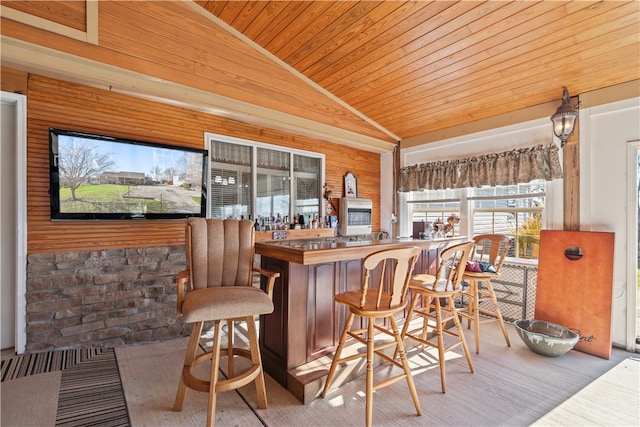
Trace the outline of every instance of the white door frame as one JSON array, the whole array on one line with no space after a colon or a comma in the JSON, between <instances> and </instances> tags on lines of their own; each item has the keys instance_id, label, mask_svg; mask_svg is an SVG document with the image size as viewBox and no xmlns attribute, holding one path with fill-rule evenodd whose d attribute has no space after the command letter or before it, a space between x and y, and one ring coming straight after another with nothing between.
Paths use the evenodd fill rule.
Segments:
<instances>
[{"instance_id":1,"label":"white door frame","mask_svg":"<svg viewBox=\"0 0 640 427\"><path fill-rule=\"evenodd\" d=\"M627 147L627 175L628 179L627 188L627 204L628 206L627 219L627 291L626 342L625 347L627 351L635 351L636 345L636 338L640 332L636 330L637 290L638 235L638 217L637 213L638 205L638 157L640 154L640 140L629 141Z\"/></svg>"},{"instance_id":2,"label":"white door frame","mask_svg":"<svg viewBox=\"0 0 640 427\"><path fill-rule=\"evenodd\" d=\"M27 234L27 176L26 172L27 164L27 97L24 95L0 91L0 103L14 106L16 114L16 134L17 142L15 163L16 167L16 198L15 202L16 216L16 289L15 350L18 355L24 353L26 348L26 274Z\"/></svg>"}]
</instances>

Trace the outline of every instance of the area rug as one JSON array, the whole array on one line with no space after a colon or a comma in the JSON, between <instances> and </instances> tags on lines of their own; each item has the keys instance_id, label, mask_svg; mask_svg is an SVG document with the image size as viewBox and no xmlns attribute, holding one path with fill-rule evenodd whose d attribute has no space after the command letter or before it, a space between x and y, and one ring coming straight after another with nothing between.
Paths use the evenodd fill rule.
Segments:
<instances>
[{"instance_id":1,"label":"area rug","mask_svg":"<svg viewBox=\"0 0 640 427\"><path fill-rule=\"evenodd\" d=\"M14 356L1 361L0 377L2 382L8 381L24 377L52 372L61 371L56 421L56 426L131 426L114 348L98 348L96 349L81 349L54 351Z\"/></svg>"}]
</instances>

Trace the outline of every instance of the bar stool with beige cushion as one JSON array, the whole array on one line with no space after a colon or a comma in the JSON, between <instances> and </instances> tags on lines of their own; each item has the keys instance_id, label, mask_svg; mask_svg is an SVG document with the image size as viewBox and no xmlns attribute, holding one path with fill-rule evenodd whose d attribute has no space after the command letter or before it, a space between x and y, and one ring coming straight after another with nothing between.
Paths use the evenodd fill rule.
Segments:
<instances>
[{"instance_id":1,"label":"bar stool with beige cushion","mask_svg":"<svg viewBox=\"0 0 640 427\"><path fill-rule=\"evenodd\" d=\"M373 404L373 392L401 380L406 379L417 413L422 415L417 394L394 315L405 309L407 291L412 272L420 253L420 249L415 247L406 247L383 250L369 255L363 260L364 274L360 290L341 293L335 296L335 301L346 306L349 311L323 390L323 398L327 394L338 364L366 356L366 426L372 426ZM373 383L373 364L374 354L403 369L404 373L387 379L375 385ZM366 353L358 352L352 355L340 358L348 336L366 345ZM374 344L374 335L376 331L393 337L393 341ZM351 330L356 316L361 316L366 322L366 328ZM401 356L399 361L382 351L395 345L395 352ZM390 278L391 282L386 287L384 278ZM386 319L385 323L377 319ZM390 330L383 325L390 325Z\"/></svg>"},{"instance_id":2,"label":"bar stool with beige cushion","mask_svg":"<svg viewBox=\"0 0 640 427\"><path fill-rule=\"evenodd\" d=\"M438 269L435 276L428 274L419 274L412 277L409 287L413 295L406 321L401 334L403 339L410 338L420 343L424 351L426 346L437 348L440 371L442 393L446 392L445 353L461 345L470 370L474 372L473 365L454 302L461 289L461 283L465 265L473 247L473 241L450 246L440 252ZM423 318L420 326L411 325L411 321L418 316ZM455 341L445 346L445 336L455 337ZM435 329L435 336L429 337L428 327ZM452 320L455 327L455 331L448 329Z\"/></svg>"},{"instance_id":3,"label":"bar stool with beige cushion","mask_svg":"<svg viewBox=\"0 0 640 427\"><path fill-rule=\"evenodd\" d=\"M255 380L258 408L267 408L266 392L255 320L256 316L268 314L273 311L272 292L275 281L279 274L253 268L254 248L254 231L252 222L248 220L189 218L186 227L186 257L187 269L177 274L178 290L177 312L184 322L194 323L174 404L174 410L181 411L187 388L209 393L207 425L214 426L217 393L237 389ZM212 322L214 333L212 351L197 355L204 322ZM247 326L249 349L234 347L233 338L234 334L233 325L235 321L245 321ZM195 367L206 361L211 361L210 378L199 378L193 372ZM250 367L237 375L234 370L234 360L237 356L250 360ZM253 272L267 276L266 292L253 285ZM227 379L220 379L219 371L221 355L227 357ZM221 324L227 322L227 348L221 348Z\"/></svg>"},{"instance_id":4,"label":"bar stool with beige cushion","mask_svg":"<svg viewBox=\"0 0 640 427\"><path fill-rule=\"evenodd\" d=\"M502 266L511 245L511 238L505 235L497 234L482 234L474 237L475 247L473 251L474 256L470 258L469 265L464 273L463 280L470 282L468 289L461 294L467 297L468 305L466 309L461 309L460 314L467 319L467 328L473 321L474 327L474 335L476 354L479 354L479 323L499 322L506 344L510 346L508 335L491 280L499 277ZM485 315L481 322L480 314ZM487 301L490 305L483 303Z\"/></svg>"}]
</instances>

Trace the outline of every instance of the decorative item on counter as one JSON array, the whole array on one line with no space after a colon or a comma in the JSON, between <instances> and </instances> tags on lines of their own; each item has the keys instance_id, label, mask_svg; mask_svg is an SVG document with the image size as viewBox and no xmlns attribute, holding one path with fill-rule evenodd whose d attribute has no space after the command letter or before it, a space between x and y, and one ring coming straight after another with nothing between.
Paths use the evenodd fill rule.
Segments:
<instances>
[{"instance_id":1,"label":"decorative item on counter","mask_svg":"<svg viewBox=\"0 0 640 427\"><path fill-rule=\"evenodd\" d=\"M460 217L453 213L447 218L447 224L445 227L445 232L447 236L454 237L455 235L455 225L457 225L460 221Z\"/></svg>"},{"instance_id":2,"label":"decorative item on counter","mask_svg":"<svg viewBox=\"0 0 640 427\"><path fill-rule=\"evenodd\" d=\"M429 234L429 239L433 240L434 239L441 239L446 237L445 228L445 224L439 217L433 224L433 228L431 232Z\"/></svg>"},{"instance_id":3,"label":"decorative item on counter","mask_svg":"<svg viewBox=\"0 0 640 427\"><path fill-rule=\"evenodd\" d=\"M323 198L327 201L329 209L328 207L327 211L327 215L331 215L338 212L338 208L335 205L332 199L332 189L331 191L326 183L325 183L323 187L324 189Z\"/></svg>"},{"instance_id":4,"label":"decorative item on counter","mask_svg":"<svg viewBox=\"0 0 640 427\"><path fill-rule=\"evenodd\" d=\"M357 197L357 182L356 178L354 174L350 172L344 175L345 197Z\"/></svg>"}]
</instances>

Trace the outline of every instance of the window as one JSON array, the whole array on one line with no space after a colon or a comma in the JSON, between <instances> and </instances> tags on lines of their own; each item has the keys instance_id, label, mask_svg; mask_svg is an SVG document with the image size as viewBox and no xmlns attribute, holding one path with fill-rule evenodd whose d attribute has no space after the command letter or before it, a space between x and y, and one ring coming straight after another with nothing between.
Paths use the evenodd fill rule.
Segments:
<instances>
[{"instance_id":1,"label":"window","mask_svg":"<svg viewBox=\"0 0 640 427\"><path fill-rule=\"evenodd\" d=\"M255 219L261 222L269 222L278 218L282 221L293 222L293 215L303 215L307 218L321 215L321 184L324 180L324 155L257 142L217 135L207 134L206 137L210 155L209 217L218 218L240 218Z\"/></svg>"},{"instance_id":2,"label":"window","mask_svg":"<svg viewBox=\"0 0 640 427\"><path fill-rule=\"evenodd\" d=\"M461 217L460 225L455 228L456 234L465 234L472 236L488 233L498 233L512 236L512 245L509 256L520 258L537 259L539 242L545 204L547 182L543 181L534 181L530 183L517 185L444 190L433 190L421 192L411 192L409 196L410 213L414 223L414 233L422 227L429 231L432 224L440 222L446 225L450 217Z\"/></svg>"},{"instance_id":3,"label":"window","mask_svg":"<svg viewBox=\"0 0 640 427\"><path fill-rule=\"evenodd\" d=\"M210 153L216 153L217 159L212 155L209 175L210 179L209 190L210 195L209 212L208 216L215 218L251 218L253 207L251 192L251 148L247 146L229 144L221 141L214 141L211 146L215 145L215 149L209 149ZM233 153L225 156L221 153Z\"/></svg>"}]
</instances>

